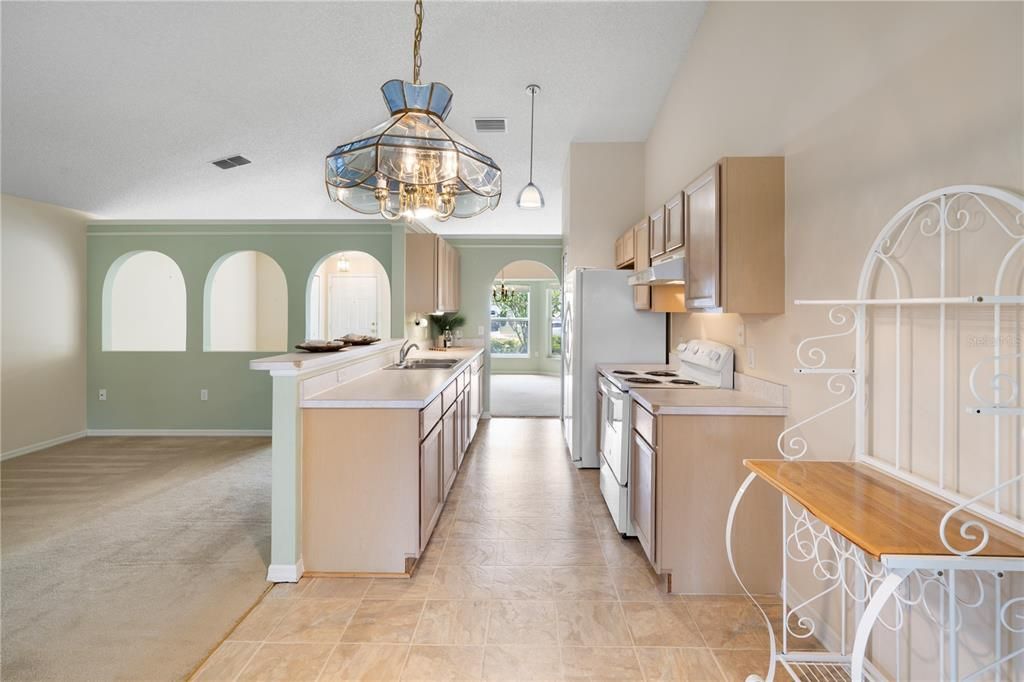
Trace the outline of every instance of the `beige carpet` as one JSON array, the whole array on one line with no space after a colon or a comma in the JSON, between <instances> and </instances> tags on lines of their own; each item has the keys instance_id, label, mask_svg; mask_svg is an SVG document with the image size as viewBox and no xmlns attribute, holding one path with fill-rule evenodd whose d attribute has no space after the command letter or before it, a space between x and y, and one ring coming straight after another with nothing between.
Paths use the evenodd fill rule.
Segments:
<instances>
[{"instance_id":1,"label":"beige carpet","mask_svg":"<svg viewBox=\"0 0 1024 682\"><path fill-rule=\"evenodd\" d=\"M212 650L269 586L265 581L270 531L270 438L87 438L3 462L0 468L2 531L0 586L2 590L2 656L0 674L3 680L181 680Z\"/></svg>"},{"instance_id":2,"label":"beige carpet","mask_svg":"<svg viewBox=\"0 0 1024 682\"><path fill-rule=\"evenodd\" d=\"M560 417L561 376L534 374L495 374L491 376L490 412L493 417Z\"/></svg>"}]
</instances>

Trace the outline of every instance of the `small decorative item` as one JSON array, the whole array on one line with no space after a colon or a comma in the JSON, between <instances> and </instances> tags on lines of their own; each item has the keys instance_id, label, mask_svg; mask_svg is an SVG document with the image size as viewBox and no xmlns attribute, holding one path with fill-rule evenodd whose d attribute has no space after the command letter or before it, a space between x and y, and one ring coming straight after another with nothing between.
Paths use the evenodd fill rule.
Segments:
<instances>
[{"instance_id":1,"label":"small decorative item","mask_svg":"<svg viewBox=\"0 0 1024 682\"><path fill-rule=\"evenodd\" d=\"M341 340L325 341L327 340L307 340L302 343L295 346L298 349L313 353L334 352L344 350L349 344L348 342Z\"/></svg>"},{"instance_id":2,"label":"small decorative item","mask_svg":"<svg viewBox=\"0 0 1024 682\"><path fill-rule=\"evenodd\" d=\"M452 345L454 332L455 330L465 325L465 318L461 314L457 313L446 313L439 315L431 316L431 321L436 333L437 343L437 347L441 349L447 349Z\"/></svg>"}]
</instances>

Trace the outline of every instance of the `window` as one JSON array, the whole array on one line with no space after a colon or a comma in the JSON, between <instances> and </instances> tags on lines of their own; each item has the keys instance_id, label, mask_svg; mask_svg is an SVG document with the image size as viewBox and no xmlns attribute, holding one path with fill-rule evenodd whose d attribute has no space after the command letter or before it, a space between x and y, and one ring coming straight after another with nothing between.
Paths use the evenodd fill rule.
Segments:
<instances>
[{"instance_id":1,"label":"window","mask_svg":"<svg viewBox=\"0 0 1024 682\"><path fill-rule=\"evenodd\" d=\"M287 347L287 287L285 275L276 261L266 254L256 251L241 251L226 255L215 263L207 277L204 295L204 351L234 351L245 352L284 351Z\"/></svg>"},{"instance_id":2,"label":"window","mask_svg":"<svg viewBox=\"0 0 1024 682\"><path fill-rule=\"evenodd\" d=\"M530 353L529 341L530 335L530 292L528 287L505 285L505 296L501 296L501 289L500 285L491 289L497 292L497 297L492 293L490 350L493 355L505 357L529 357Z\"/></svg>"},{"instance_id":3,"label":"window","mask_svg":"<svg viewBox=\"0 0 1024 682\"><path fill-rule=\"evenodd\" d=\"M562 322L561 299L561 290L557 288L548 289L548 315L550 322L549 347L549 355L554 356L560 356L562 345Z\"/></svg>"},{"instance_id":4,"label":"window","mask_svg":"<svg viewBox=\"0 0 1024 682\"><path fill-rule=\"evenodd\" d=\"M102 350L107 351L186 351L186 290L182 272L174 260L162 253L154 251L138 251L122 255L111 266L104 280L102 306Z\"/></svg>"}]
</instances>

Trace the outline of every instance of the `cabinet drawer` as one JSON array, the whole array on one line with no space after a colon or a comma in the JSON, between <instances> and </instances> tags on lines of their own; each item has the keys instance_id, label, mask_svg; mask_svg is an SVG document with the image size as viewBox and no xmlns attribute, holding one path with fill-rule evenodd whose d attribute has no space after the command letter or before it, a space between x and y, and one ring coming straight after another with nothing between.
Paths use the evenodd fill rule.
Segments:
<instances>
[{"instance_id":1,"label":"cabinet drawer","mask_svg":"<svg viewBox=\"0 0 1024 682\"><path fill-rule=\"evenodd\" d=\"M459 393L458 381L456 380L450 383L443 389L441 397L442 399L442 412L446 412L455 402Z\"/></svg>"},{"instance_id":2,"label":"cabinet drawer","mask_svg":"<svg viewBox=\"0 0 1024 682\"><path fill-rule=\"evenodd\" d=\"M423 439L434 427L440 419L443 413L441 396L438 396L420 411L420 438Z\"/></svg>"},{"instance_id":3,"label":"cabinet drawer","mask_svg":"<svg viewBox=\"0 0 1024 682\"><path fill-rule=\"evenodd\" d=\"M656 435L657 431L656 424L656 418L643 407L634 401L632 404L632 422L634 430L645 439L648 444L653 447L657 447Z\"/></svg>"}]
</instances>

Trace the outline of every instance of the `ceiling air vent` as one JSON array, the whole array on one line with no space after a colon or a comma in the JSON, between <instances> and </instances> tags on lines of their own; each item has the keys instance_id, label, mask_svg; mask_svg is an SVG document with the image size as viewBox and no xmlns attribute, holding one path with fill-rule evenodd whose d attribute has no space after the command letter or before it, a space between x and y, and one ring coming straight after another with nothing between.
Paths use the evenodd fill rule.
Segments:
<instances>
[{"instance_id":1,"label":"ceiling air vent","mask_svg":"<svg viewBox=\"0 0 1024 682\"><path fill-rule=\"evenodd\" d=\"M252 163L249 159L239 155L233 156L211 162L214 165L221 169L225 170Z\"/></svg>"},{"instance_id":2,"label":"ceiling air vent","mask_svg":"<svg viewBox=\"0 0 1024 682\"><path fill-rule=\"evenodd\" d=\"M507 130L505 118L474 118L476 132L481 133L505 133Z\"/></svg>"}]
</instances>

